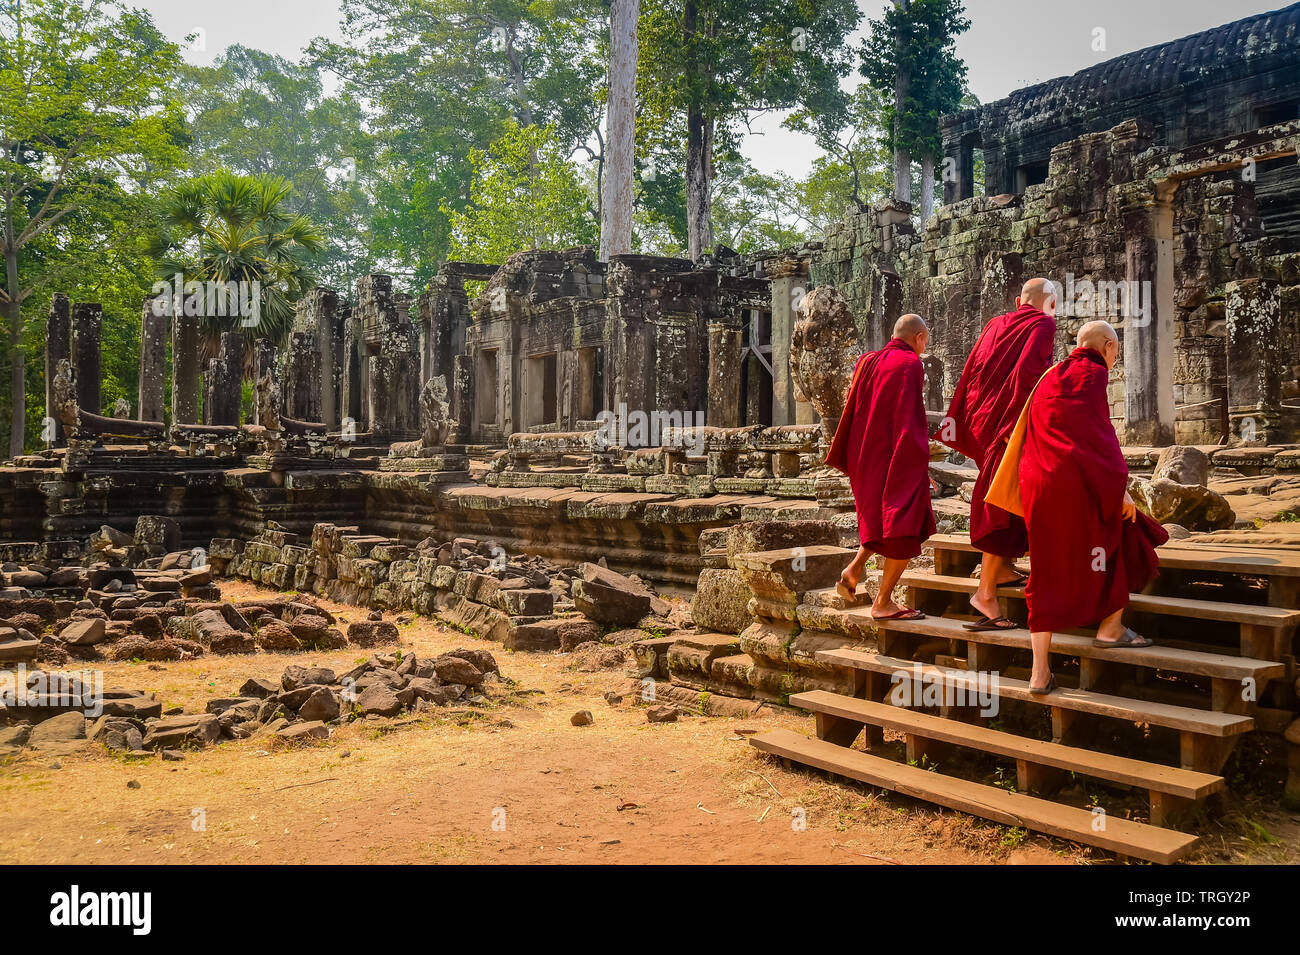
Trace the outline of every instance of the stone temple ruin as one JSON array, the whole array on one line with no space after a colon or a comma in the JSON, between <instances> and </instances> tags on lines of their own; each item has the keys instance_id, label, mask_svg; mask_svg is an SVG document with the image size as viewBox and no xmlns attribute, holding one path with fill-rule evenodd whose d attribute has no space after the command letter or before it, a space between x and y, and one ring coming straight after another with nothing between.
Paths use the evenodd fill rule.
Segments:
<instances>
[{"instance_id":1,"label":"stone temple ruin","mask_svg":"<svg viewBox=\"0 0 1300 955\"><path fill-rule=\"evenodd\" d=\"M427 613L514 650L566 651L622 633L640 679L659 681L659 698L744 712L791 702L817 713L821 764L779 733L755 741L760 748L888 787L898 779L842 760L858 731L903 727L909 759L953 742L1007 755L1006 733L975 737L877 710L895 670L925 665L938 680L995 668L1015 676L1028 643L984 644L953 628L972 569L963 532L974 466L934 443L935 569L903 580L932 621L884 627L834 595L833 583L857 532L846 482L820 465L858 353L882 346L899 314L919 311L934 329L926 364L926 407L939 418L983 322L1010 307L1024 279L1040 274L1059 282L1058 357L1084 321L1104 316L1120 330L1123 357L1111 378L1112 417L1131 464L1135 497L1183 538L1162 551L1162 590L1134 604L1150 633L1176 635L1188 649L1150 654L1135 669L1175 674L1166 693L1068 640L1085 706L1049 706L1055 750L1043 765L1020 755L1021 789L1048 789L1062 764L1113 778L1078 755L1109 715L1168 732L1179 785L1151 782L1149 826L1099 841L1072 824L1041 827L1143 858L1177 858L1191 843L1158 831L1223 787L1219 774L1243 735L1287 739L1288 797L1300 800L1300 749L1294 641L1300 609L1295 552L1234 548L1231 529L1300 512L1300 16L1300 4L1130 55L944 119L946 203L919 226L907 204L892 201L851 213L818 243L750 256L721 249L697 262L626 254L601 263L590 248L519 252L502 263L447 262L418 297L395 291L390 275L363 275L350 291L318 288L301 300L288 339L279 350L244 329L209 338L201 319L143 309L138 419L105 414L99 388L101 307L55 296L46 336L47 448L0 468L1 555L12 562L3 596L13 617L50 587L79 586L0 636L0 660L54 660L66 619L102 609L109 623L88 643L77 625L75 648L118 640L188 641L147 652L264 652L320 644L312 594L382 612ZM303 596L234 620L214 607L223 575ZM437 696L436 661L403 676L426 680L405 704ZM108 595L107 582L129 574L153 600ZM321 683L284 685L332 714ZM1231 684L1249 676L1261 690L1248 705L1231 698ZM251 414L240 415L246 367L256 387ZM241 700L238 725L256 719L264 704ZM659 595L691 594L689 617ZM187 577L196 548L209 571ZM373 627L357 630L357 645L374 645ZM386 656L369 669L393 672Z\"/></svg>"}]
</instances>

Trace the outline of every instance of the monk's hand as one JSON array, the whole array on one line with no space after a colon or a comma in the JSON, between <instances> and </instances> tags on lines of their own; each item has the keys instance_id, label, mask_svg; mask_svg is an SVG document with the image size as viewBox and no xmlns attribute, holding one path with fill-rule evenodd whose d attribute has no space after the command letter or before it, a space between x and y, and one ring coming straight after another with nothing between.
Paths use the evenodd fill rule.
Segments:
<instances>
[{"instance_id":1,"label":"monk's hand","mask_svg":"<svg viewBox=\"0 0 1300 955\"><path fill-rule=\"evenodd\" d=\"M1135 522L1137 511L1135 503L1130 494L1125 491L1122 507L1122 512L1124 519Z\"/></svg>"}]
</instances>

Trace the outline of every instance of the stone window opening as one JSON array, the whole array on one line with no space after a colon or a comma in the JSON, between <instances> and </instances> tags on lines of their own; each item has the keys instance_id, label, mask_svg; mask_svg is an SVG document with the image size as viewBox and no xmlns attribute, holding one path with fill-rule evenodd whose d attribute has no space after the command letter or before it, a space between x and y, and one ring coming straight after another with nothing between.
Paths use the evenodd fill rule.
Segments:
<instances>
[{"instance_id":1,"label":"stone window opening","mask_svg":"<svg viewBox=\"0 0 1300 955\"><path fill-rule=\"evenodd\" d=\"M1023 193L1028 187L1045 183L1048 176L1049 163L1045 161L1024 164L1016 168L1016 189L1018 193Z\"/></svg>"},{"instance_id":2,"label":"stone window opening","mask_svg":"<svg viewBox=\"0 0 1300 955\"><path fill-rule=\"evenodd\" d=\"M477 380L475 384L475 393L477 400L477 414L479 425L494 425L498 423L497 413L499 384L498 350L492 349L479 352Z\"/></svg>"}]
</instances>

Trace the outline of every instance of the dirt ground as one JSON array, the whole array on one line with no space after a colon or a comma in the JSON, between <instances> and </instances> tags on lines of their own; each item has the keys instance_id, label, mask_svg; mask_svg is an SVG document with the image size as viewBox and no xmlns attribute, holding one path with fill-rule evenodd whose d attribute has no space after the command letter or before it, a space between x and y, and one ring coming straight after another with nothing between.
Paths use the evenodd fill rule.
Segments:
<instances>
[{"instance_id":1,"label":"dirt ground","mask_svg":"<svg viewBox=\"0 0 1300 955\"><path fill-rule=\"evenodd\" d=\"M760 755L746 741L746 734L780 726L812 733L812 719L781 710L746 718L685 716L676 724L649 724L639 700L608 704L603 694L627 689L625 671L577 672L572 655L514 653L418 617L402 629L402 647L421 656L468 645L495 653L506 681L491 688L488 706L451 708L430 716L366 720L337 728L328 741L288 749L258 739L221 743L172 762L153 754L115 757L98 745L75 755L26 754L0 769L0 863L344 863L493 862L951 864L1112 862L1105 853L971 818L868 787L835 783ZM232 695L250 675L276 679L290 662L349 668L365 654L355 649L325 653L208 657L182 663L105 665L105 683L155 691L164 704L202 712L206 698ZM1300 863L1300 818L1256 799L1237 801L1204 831L1205 846L1193 861ZM224 596L237 600L266 592L245 583L225 581ZM344 621L361 619L365 611L322 602ZM594 714L594 725L575 728L569 718L584 708Z\"/></svg>"}]
</instances>

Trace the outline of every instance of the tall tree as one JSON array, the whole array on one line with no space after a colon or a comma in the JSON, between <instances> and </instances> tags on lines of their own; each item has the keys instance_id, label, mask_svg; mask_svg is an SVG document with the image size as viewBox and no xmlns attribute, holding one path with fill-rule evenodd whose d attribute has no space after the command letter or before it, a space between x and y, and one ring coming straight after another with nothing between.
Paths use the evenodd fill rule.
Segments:
<instances>
[{"instance_id":1,"label":"tall tree","mask_svg":"<svg viewBox=\"0 0 1300 955\"><path fill-rule=\"evenodd\" d=\"M282 341L291 326L296 302L316 282L310 265L325 247L319 228L306 217L290 213L291 185L280 176L246 176L221 169L178 184L167 191L161 215L162 224L154 249L159 278L165 281L180 273L187 282L245 283L245 295L257 294L258 322L249 328L252 337ZM228 306L224 317L204 312L209 337L243 324L250 316L236 316Z\"/></svg>"},{"instance_id":2,"label":"tall tree","mask_svg":"<svg viewBox=\"0 0 1300 955\"><path fill-rule=\"evenodd\" d=\"M713 243L711 208L715 152L735 150L742 126L764 112L800 107L816 112L843 108L845 96L838 83L852 67L843 42L861 18L854 0L799 0L779 3L768 0L643 0L639 85L644 109L662 118L664 127L673 128L669 115L680 115L684 124L688 254L695 260Z\"/></svg>"},{"instance_id":3,"label":"tall tree","mask_svg":"<svg viewBox=\"0 0 1300 955\"><path fill-rule=\"evenodd\" d=\"M0 300L7 326L10 369L10 456L23 452L26 415L26 358L24 346L24 304L36 294L101 261L115 245L134 238L125 230L139 227L150 190L184 161L179 145L181 117L169 91L179 60L179 49L160 34L147 13L98 0L15 0L0 7L0 247L5 265ZM86 230L101 229L98 242L81 244L62 241L74 224Z\"/></svg>"},{"instance_id":4,"label":"tall tree","mask_svg":"<svg viewBox=\"0 0 1300 955\"><path fill-rule=\"evenodd\" d=\"M202 174L224 169L247 175L279 175L292 182L288 211L305 215L331 238L315 268L324 282L343 287L352 276L371 271L370 197L373 181L374 137L365 130L365 117L361 104L344 90L327 96L319 70L311 63L296 64L278 56L233 44L208 67L184 67L181 92L191 117L193 171Z\"/></svg>"},{"instance_id":5,"label":"tall tree","mask_svg":"<svg viewBox=\"0 0 1300 955\"><path fill-rule=\"evenodd\" d=\"M486 151L473 150L469 159L474 170L469 205L464 210L446 209L452 228L451 253L458 258L498 263L514 252L595 243L597 221L586 211L586 196L576 170L551 127L521 126L509 121L505 134Z\"/></svg>"},{"instance_id":6,"label":"tall tree","mask_svg":"<svg viewBox=\"0 0 1300 955\"><path fill-rule=\"evenodd\" d=\"M788 128L811 135L825 154L815 160L808 178L801 185L806 203L818 210L810 218L824 228L828 221L842 217L849 207L857 208L886 198L890 193L894 179L890 164L889 131L881 122L886 111L884 98L870 83L860 83L843 109L814 114L806 110L796 110L784 123Z\"/></svg>"},{"instance_id":7,"label":"tall tree","mask_svg":"<svg viewBox=\"0 0 1300 955\"><path fill-rule=\"evenodd\" d=\"M345 91L368 105L375 142L373 166L368 173L373 188L372 247L381 263L422 283L430 279L453 247L450 213L467 208L473 171L469 153L484 151L504 133L507 123L553 127L555 140L568 152L585 149L598 164L603 156L600 131L604 103L606 14L600 0L342 0L341 43L318 38L309 49L317 64L343 78Z\"/></svg>"},{"instance_id":8,"label":"tall tree","mask_svg":"<svg viewBox=\"0 0 1300 955\"><path fill-rule=\"evenodd\" d=\"M632 245L632 224L635 159L636 78L638 50L637 33L639 14L639 0L612 0L610 18L608 106L606 116L605 168L603 172L601 207L601 258L607 261L609 256L630 252Z\"/></svg>"},{"instance_id":9,"label":"tall tree","mask_svg":"<svg viewBox=\"0 0 1300 955\"><path fill-rule=\"evenodd\" d=\"M935 172L942 150L939 117L960 107L966 88L966 67L955 52L955 39L971 27L961 0L894 0L881 19L869 21L869 33L863 45L862 73L881 94L893 95L886 117L890 130L890 145L895 155L894 179L895 197L910 202L911 164L914 157L921 160L921 218L928 219L933 207Z\"/></svg>"}]
</instances>

